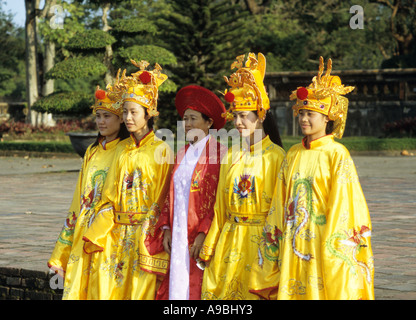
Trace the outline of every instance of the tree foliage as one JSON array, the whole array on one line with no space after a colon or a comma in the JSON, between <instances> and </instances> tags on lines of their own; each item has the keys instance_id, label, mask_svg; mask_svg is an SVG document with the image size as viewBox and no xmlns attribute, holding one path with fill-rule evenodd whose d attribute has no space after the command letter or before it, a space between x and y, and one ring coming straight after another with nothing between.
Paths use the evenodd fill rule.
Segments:
<instances>
[{"instance_id":1,"label":"tree foliage","mask_svg":"<svg viewBox=\"0 0 416 320\"><path fill-rule=\"evenodd\" d=\"M229 66L236 56L249 52L264 53L267 59L267 72L316 70L319 56L334 59L334 69L364 69L416 67L416 0L305 0L214 0L130 0L126 1L72 0L57 0L64 10L64 29L52 29L49 21L43 17L38 25L40 44L37 51L40 57L45 56L43 44L49 41L55 42L57 50L54 68L41 77L57 79L55 87L59 94L35 105L50 111L53 103L58 103L63 91L81 93L92 96L96 85L105 86L104 76L111 70L114 75L118 68L134 71L129 60L147 60L152 64L158 62L170 78L162 85L159 106L162 110L159 124L169 127L175 118L174 97L178 88L190 84L199 84L215 92L224 90L223 76L231 73ZM24 62L24 38L22 30L13 25L12 16L3 10L0 1L0 40L2 44L0 51L0 97L9 99L25 99ZM351 29L350 24L350 7L359 4L364 10L364 29ZM107 4L111 5L105 23L102 15L103 9ZM66 109L56 105L56 112ZM74 106L81 105L74 99Z\"/></svg>"},{"instance_id":2,"label":"tree foliage","mask_svg":"<svg viewBox=\"0 0 416 320\"><path fill-rule=\"evenodd\" d=\"M71 91L73 92L56 92L36 101L32 107L35 111L50 112L54 112L52 113L79 117L87 115L91 112L91 107L94 103L94 99L93 95L83 92Z\"/></svg>"},{"instance_id":3,"label":"tree foliage","mask_svg":"<svg viewBox=\"0 0 416 320\"><path fill-rule=\"evenodd\" d=\"M103 75L107 70L107 69L100 59L94 56L73 56L75 57L70 57L62 61L57 64L49 71L45 75L47 79L64 79L66 80L80 78L87 78L91 76Z\"/></svg>"},{"instance_id":4,"label":"tree foliage","mask_svg":"<svg viewBox=\"0 0 416 320\"><path fill-rule=\"evenodd\" d=\"M40 99L33 109L62 114L76 113L75 111L82 113L90 112L88 103L84 95L89 94L92 98L97 84L103 87L114 78L117 68L133 70L131 66L130 59L140 60L144 59L154 64L156 62L167 65L176 63L176 57L166 49L151 44L139 46L134 44L130 39L144 37L148 34L154 34L158 31L147 16L137 16L132 8L136 1L67 1L67 8L72 8L69 3L76 4L84 8L84 18L77 14L78 20L84 22L84 29L79 29L69 38L59 38L65 48L65 57L56 63L54 67L46 73L45 79L59 79L63 81L69 81L81 79L86 79L86 88L82 90L84 94L76 95L71 92L60 92ZM161 89L161 93L175 91L178 87L169 79ZM53 37L55 33L45 26L44 29L49 37ZM107 81L97 81L98 76L103 78L104 73ZM116 13L123 12L123 19ZM71 100L73 103L73 112L70 107ZM112 10L116 12L112 16Z\"/></svg>"},{"instance_id":5,"label":"tree foliage","mask_svg":"<svg viewBox=\"0 0 416 320\"><path fill-rule=\"evenodd\" d=\"M68 43L66 45L68 49L73 51L77 50L100 49L104 48L108 45L115 44L116 40L113 36L106 32L98 29L93 29L89 30L86 30L82 32L79 32L69 39Z\"/></svg>"},{"instance_id":6,"label":"tree foliage","mask_svg":"<svg viewBox=\"0 0 416 320\"><path fill-rule=\"evenodd\" d=\"M13 18L11 14L3 11L1 1L0 4L0 41L2 49L0 49L0 97L7 97L12 100L18 99L24 97L25 88L24 69L25 46L24 41L24 30L20 28L15 27L12 20Z\"/></svg>"},{"instance_id":7,"label":"tree foliage","mask_svg":"<svg viewBox=\"0 0 416 320\"><path fill-rule=\"evenodd\" d=\"M172 68L174 80L181 86L194 83L213 89L221 88L223 80L223 75L228 74L230 65L237 55L246 50L247 31L244 25L244 19L248 15L237 5L233 5L228 1L222 0L218 1L200 0L202 1L182 0L180 1L167 1L169 10L158 17L157 24L161 32L161 36L165 41L165 46L174 53L178 60L178 65Z\"/></svg>"}]
</instances>

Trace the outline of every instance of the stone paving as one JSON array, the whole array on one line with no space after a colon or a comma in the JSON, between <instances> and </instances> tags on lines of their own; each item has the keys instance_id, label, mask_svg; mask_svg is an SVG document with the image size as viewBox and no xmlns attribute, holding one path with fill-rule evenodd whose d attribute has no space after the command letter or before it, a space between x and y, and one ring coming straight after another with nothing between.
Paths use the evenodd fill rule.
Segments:
<instances>
[{"instance_id":1,"label":"stone paving","mask_svg":"<svg viewBox=\"0 0 416 320\"><path fill-rule=\"evenodd\" d=\"M373 225L372 244L375 261L375 293L376 299L397 300L416 300L416 157L362 157L358 156L353 158L359 174L362 188L366 197Z\"/></svg>"},{"instance_id":2,"label":"stone paving","mask_svg":"<svg viewBox=\"0 0 416 320\"><path fill-rule=\"evenodd\" d=\"M48 158L0 157L0 267L9 267L43 271L48 271L46 264L61 228L71 201L81 162L78 157L54 159ZM363 190L369 206L373 227L372 243L375 259L375 294L377 300L416 300L416 157L384 156L371 156L353 155Z\"/></svg>"}]
</instances>

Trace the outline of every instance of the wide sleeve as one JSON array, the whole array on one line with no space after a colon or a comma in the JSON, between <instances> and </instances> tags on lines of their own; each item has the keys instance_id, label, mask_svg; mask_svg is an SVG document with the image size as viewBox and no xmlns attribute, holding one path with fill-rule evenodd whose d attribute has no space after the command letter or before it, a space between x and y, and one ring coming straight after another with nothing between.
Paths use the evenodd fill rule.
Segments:
<instances>
[{"instance_id":1,"label":"wide sleeve","mask_svg":"<svg viewBox=\"0 0 416 320\"><path fill-rule=\"evenodd\" d=\"M287 164L287 159L284 158L277 176L277 180L274 191L271 204L262 233L258 242L258 254L257 261L253 263L249 283L249 291L259 296L264 299L273 300L277 299L280 272L279 267L279 257L281 245L285 211L284 206L286 199L286 186Z\"/></svg>"},{"instance_id":2,"label":"wide sleeve","mask_svg":"<svg viewBox=\"0 0 416 320\"><path fill-rule=\"evenodd\" d=\"M227 153L228 148L216 141L210 140L209 145L209 157L206 158L207 163L207 172L204 178L204 182L202 184L203 188L202 190L204 203L200 205L205 207L204 213L205 213L198 226L197 234L202 233L207 235L210 229L214 215L214 207L216 200L216 195L218 188L219 178L220 174L221 162L223 158Z\"/></svg>"},{"instance_id":3,"label":"wide sleeve","mask_svg":"<svg viewBox=\"0 0 416 320\"><path fill-rule=\"evenodd\" d=\"M169 197L170 181L172 177L173 161L171 161L173 154L172 150L166 146L162 151L159 151L159 158L157 159L158 167L154 183L155 188L153 202L148 213L149 217L149 224L146 233L147 234L144 243L149 254L154 255L163 251L163 233L162 226L169 225L170 213L170 202ZM167 161L161 160L163 159L170 159Z\"/></svg>"},{"instance_id":4,"label":"wide sleeve","mask_svg":"<svg viewBox=\"0 0 416 320\"><path fill-rule=\"evenodd\" d=\"M325 286L327 290L327 299L333 300L356 299L374 299L374 266L372 249L370 240L372 227L368 208L359 180L354 163L347 150L340 152L334 157L331 173L332 179L326 214L327 220L323 237L322 245L323 259L322 263Z\"/></svg>"},{"instance_id":5,"label":"wide sleeve","mask_svg":"<svg viewBox=\"0 0 416 320\"><path fill-rule=\"evenodd\" d=\"M228 170L228 164L222 164L220 168L220 172L217 190L215 203L214 208L214 214L213 219L200 252L200 259L204 261L209 261L214 254L216 245L218 241L220 234L225 223L226 211L227 204L226 203L227 200L225 195L226 183L226 177Z\"/></svg>"},{"instance_id":6,"label":"wide sleeve","mask_svg":"<svg viewBox=\"0 0 416 320\"><path fill-rule=\"evenodd\" d=\"M146 246L148 250L149 254L153 255L164 251L163 243L164 231L165 228L171 229L170 222L171 197L171 193L172 186L170 186L170 191L169 189L166 196L158 219L154 218L151 222L153 224L152 228L153 232L147 234L145 241ZM171 179L170 184L174 183L173 182L173 175L171 175Z\"/></svg>"},{"instance_id":7,"label":"wide sleeve","mask_svg":"<svg viewBox=\"0 0 416 320\"><path fill-rule=\"evenodd\" d=\"M76 222L80 212L81 193L82 187L83 175L86 170L88 161L91 157L91 145L86 151L81 169L79 173L72 199L72 202L63 226L50 258L48 261L48 267L56 271L66 272L66 268L72 248L74 234Z\"/></svg>"},{"instance_id":8,"label":"wide sleeve","mask_svg":"<svg viewBox=\"0 0 416 320\"><path fill-rule=\"evenodd\" d=\"M117 200L119 196L121 187L118 183L119 179L120 163L120 152L116 153L110 167L104 184L101 198L94 209L94 219L83 236L84 244L84 251L87 253L92 253L98 251L103 251L107 235L114 226L114 204L119 202Z\"/></svg>"}]
</instances>

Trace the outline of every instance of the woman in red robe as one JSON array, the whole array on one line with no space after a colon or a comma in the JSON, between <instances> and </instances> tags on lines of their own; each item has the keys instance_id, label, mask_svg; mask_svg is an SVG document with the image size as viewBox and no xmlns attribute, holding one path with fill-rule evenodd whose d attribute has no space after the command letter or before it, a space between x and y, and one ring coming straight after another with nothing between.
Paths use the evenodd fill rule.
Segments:
<instances>
[{"instance_id":1,"label":"woman in red robe","mask_svg":"<svg viewBox=\"0 0 416 320\"><path fill-rule=\"evenodd\" d=\"M200 250L210 227L214 212L213 208L215 203L221 157L226 154L227 148L218 142L215 137L209 134L210 129L220 130L225 124L225 119L220 115L226 111L223 103L214 93L200 86L191 85L183 88L176 94L175 103L178 112L185 124L185 132L187 140L191 142L178 151L171 179L169 193L156 226L155 235L149 240L154 251L165 250L170 254L170 272L165 278L158 292L157 299L170 300L199 300L201 296L201 290L203 271L197 264Z\"/></svg>"}]
</instances>

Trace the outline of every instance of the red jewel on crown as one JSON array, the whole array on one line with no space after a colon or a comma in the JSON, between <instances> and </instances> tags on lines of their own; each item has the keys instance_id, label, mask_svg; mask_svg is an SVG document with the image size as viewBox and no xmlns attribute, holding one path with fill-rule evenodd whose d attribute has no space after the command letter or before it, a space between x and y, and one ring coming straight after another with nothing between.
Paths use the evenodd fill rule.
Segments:
<instances>
[{"instance_id":1,"label":"red jewel on crown","mask_svg":"<svg viewBox=\"0 0 416 320\"><path fill-rule=\"evenodd\" d=\"M224 97L225 100L230 103L233 102L235 97L233 93L229 92L227 92Z\"/></svg>"},{"instance_id":2,"label":"red jewel on crown","mask_svg":"<svg viewBox=\"0 0 416 320\"><path fill-rule=\"evenodd\" d=\"M106 92L104 91L105 90L99 89L95 92L95 96L97 99L101 99L99 100L105 99L106 95Z\"/></svg>"},{"instance_id":3,"label":"red jewel on crown","mask_svg":"<svg viewBox=\"0 0 416 320\"><path fill-rule=\"evenodd\" d=\"M308 90L304 87L300 87L299 89L298 87L296 94L298 99L301 100L305 100L308 96Z\"/></svg>"},{"instance_id":4,"label":"red jewel on crown","mask_svg":"<svg viewBox=\"0 0 416 320\"><path fill-rule=\"evenodd\" d=\"M139 80L144 84L146 84L150 82L151 80L151 74L150 76L149 72L146 71L142 72L139 76Z\"/></svg>"}]
</instances>

